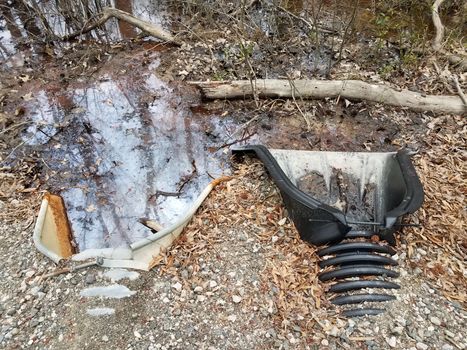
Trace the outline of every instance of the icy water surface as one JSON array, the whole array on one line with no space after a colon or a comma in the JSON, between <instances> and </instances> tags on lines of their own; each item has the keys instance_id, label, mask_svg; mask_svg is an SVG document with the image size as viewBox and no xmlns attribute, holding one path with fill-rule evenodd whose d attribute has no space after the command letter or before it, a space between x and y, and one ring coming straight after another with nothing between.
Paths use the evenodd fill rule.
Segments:
<instances>
[{"instance_id":1,"label":"icy water surface","mask_svg":"<svg viewBox=\"0 0 467 350\"><path fill-rule=\"evenodd\" d=\"M47 186L52 191L60 193L64 199L75 241L80 251L95 248L124 247L151 234L150 230L138 222L140 218L150 218L160 223L163 227L171 224L186 213L196 198L211 180L229 172L226 162L228 158L222 150L214 151L235 126L224 118L214 115L204 116L194 115L190 109L191 98L189 92L169 86L148 71L145 75L129 74L120 78L102 77L99 81L88 86L57 94L44 91L36 93L28 108L33 124L29 126L24 135L24 141L40 151L49 176Z\"/></svg>"}]
</instances>

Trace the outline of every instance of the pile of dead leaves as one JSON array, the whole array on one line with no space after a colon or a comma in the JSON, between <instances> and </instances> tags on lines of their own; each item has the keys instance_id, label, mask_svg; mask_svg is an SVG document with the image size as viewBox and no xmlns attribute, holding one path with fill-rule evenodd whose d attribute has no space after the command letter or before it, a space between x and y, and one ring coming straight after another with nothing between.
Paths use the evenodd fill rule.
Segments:
<instances>
[{"instance_id":1,"label":"pile of dead leaves","mask_svg":"<svg viewBox=\"0 0 467 350\"><path fill-rule=\"evenodd\" d=\"M467 139L467 124L464 117L445 116L434 119L428 123L428 130L425 136L425 147L415 159L417 170L425 190L425 201L422 209L417 212L415 216L423 226L419 229L411 229L406 231L409 257L420 247L424 253L421 266L417 264L445 295L448 299L457 301L465 305L467 301L467 290L465 258L467 251L466 216L465 198L467 191L467 155L466 151Z\"/></svg>"},{"instance_id":2,"label":"pile of dead leaves","mask_svg":"<svg viewBox=\"0 0 467 350\"><path fill-rule=\"evenodd\" d=\"M263 273L264 290L277 289L275 304L277 310L276 321L286 332L288 325L299 325L302 331L320 331L316 315L327 313L327 319L331 316L324 293L325 286L318 282L318 258L313 247L300 240L298 233L288 219L279 194L265 172L261 163L248 161L237 169L231 181L216 188L181 238L164 259L170 261L166 267L174 273L176 269L170 268L174 261L186 265L206 253L214 242L222 238L221 230L214 231L205 229L206 219L220 227L230 227L240 224L249 226L262 243L268 246L266 262ZM432 280L448 299L465 304L466 298L465 265L464 261L467 245L464 225L466 217L465 209L466 177L466 155L465 150L467 126L464 120L458 117L445 117L431 120L428 124L424 142L425 148L414 158L425 192L425 204L410 220L421 223L422 228L407 228L402 234L408 249L408 264L419 268ZM417 262L411 259L419 250L428 252ZM208 230L217 234L209 234Z\"/></svg>"},{"instance_id":3,"label":"pile of dead leaves","mask_svg":"<svg viewBox=\"0 0 467 350\"><path fill-rule=\"evenodd\" d=\"M268 294L273 289L274 299L274 322L285 334L292 329L299 329L306 334L316 335L324 326L317 319L321 315L331 321L336 314L331 308L325 307L328 303L324 295L324 286L319 283L317 277L319 270L315 248L301 240L297 231L289 220L278 191L266 173L260 161L246 160L235 172L232 180L216 187L178 240L170 249L165 256L161 256L159 263L160 273L177 276L181 268L192 267L195 271L199 270L200 261L206 260L210 254L215 254L219 241L225 239L225 234L233 227L247 227L249 233L255 236L265 252L265 261L262 273L261 290Z\"/></svg>"}]
</instances>

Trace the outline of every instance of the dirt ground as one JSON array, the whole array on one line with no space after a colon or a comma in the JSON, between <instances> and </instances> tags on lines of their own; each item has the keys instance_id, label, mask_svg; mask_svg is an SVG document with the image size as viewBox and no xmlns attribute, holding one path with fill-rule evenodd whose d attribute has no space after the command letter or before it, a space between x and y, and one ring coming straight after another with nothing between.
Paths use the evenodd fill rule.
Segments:
<instances>
[{"instance_id":1,"label":"dirt ground","mask_svg":"<svg viewBox=\"0 0 467 350\"><path fill-rule=\"evenodd\" d=\"M456 94L450 76L457 75L465 92L467 76L448 63L447 58L419 50L433 33L424 8L414 7L415 15L407 11L401 1L393 9L362 0L355 11L351 1L338 8L326 0L318 10L305 1L271 2L257 0L238 8L233 3L208 1L182 2L162 1L133 5L134 14L164 25L185 43L180 46L161 44L151 38L138 38L133 30L113 24L116 31L104 45L91 37L66 43L42 40L13 31L4 9L0 18L1 39L0 100L0 252L3 258L0 270L0 348L172 349L357 349L467 349L465 337L467 289L465 259L467 240L465 232L466 154L467 126L465 116L441 115L345 99L205 101L187 81L274 78L358 79L431 94ZM42 280L40 275L58 268L34 248L32 233L41 198L46 191L65 194L69 188L85 185L92 191L106 188L110 197L116 189L109 187L113 180L100 170L97 158L89 157L81 161L79 156L111 149L101 146L92 118L100 118L99 105L116 107L102 120L118 118L118 124L141 121L142 130L163 130L162 134L143 132L137 148L141 153L157 144L156 136L181 145L173 130L196 131L187 147L194 150L197 141L202 144L198 152L232 175L232 180L215 188L173 247L162 255L156 267L148 273L91 268ZM316 248L301 241L284 208L277 189L258 160L232 161L229 151L230 146L259 142L272 148L337 151L394 151L405 147L414 153L413 160L425 190L425 204L405 221L422 226L405 228L397 236L398 290L391 292L397 299L386 304L386 312L378 316L347 319L340 316L341 309L330 303L329 283L319 282ZM446 45L455 52L462 50L457 40L467 33L461 17L465 10L455 1L442 12L451 35ZM192 188L211 173L193 175L189 159L174 183L175 189ZM182 110L183 129L166 129L157 122L163 100L169 114ZM141 194L150 208L157 193L153 188ZM116 160L111 169L120 167L114 152L101 154ZM414 31L414 26L427 30Z\"/></svg>"}]
</instances>

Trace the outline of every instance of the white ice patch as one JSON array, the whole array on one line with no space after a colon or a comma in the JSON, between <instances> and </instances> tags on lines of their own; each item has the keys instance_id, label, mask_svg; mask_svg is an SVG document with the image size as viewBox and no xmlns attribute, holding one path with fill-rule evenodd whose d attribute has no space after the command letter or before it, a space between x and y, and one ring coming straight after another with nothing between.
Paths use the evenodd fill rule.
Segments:
<instances>
[{"instance_id":1,"label":"white ice patch","mask_svg":"<svg viewBox=\"0 0 467 350\"><path fill-rule=\"evenodd\" d=\"M139 277L139 273L134 271L129 271L125 269L109 269L103 273L103 276L108 279L109 279L113 282L117 282L123 279L127 278L130 280L134 280L138 278Z\"/></svg>"},{"instance_id":2,"label":"white ice patch","mask_svg":"<svg viewBox=\"0 0 467 350\"><path fill-rule=\"evenodd\" d=\"M91 316L106 316L115 314L115 309L111 308L104 308L106 307L100 308L99 307L97 308L87 309L87 314Z\"/></svg>"},{"instance_id":3,"label":"white ice patch","mask_svg":"<svg viewBox=\"0 0 467 350\"><path fill-rule=\"evenodd\" d=\"M87 288L81 291L80 294L83 297L95 297L112 298L119 299L131 296L135 294L136 292L129 289L125 286L118 284L112 284L114 285L93 287Z\"/></svg>"}]
</instances>

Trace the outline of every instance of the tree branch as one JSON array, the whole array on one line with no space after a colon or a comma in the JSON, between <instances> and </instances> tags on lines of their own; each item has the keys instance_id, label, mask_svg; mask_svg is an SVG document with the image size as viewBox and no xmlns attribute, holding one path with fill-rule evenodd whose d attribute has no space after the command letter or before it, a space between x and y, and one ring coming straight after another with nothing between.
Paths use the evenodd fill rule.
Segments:
<instances>
[{"instance_id":1,"label":"tree branch","mask_svg":"<svg viewBox=\"0 0 467 350\"><path fill-rule=\"evenodd\" d=\"M445 29L441 21L439 14L439 8L444 1L445 0L437 0L433 3L432 8L432 19L436 32L435 38L434 38L433 42L432 47L435 52L439 51L442 47L442 43L444 36Z\"/></svg>"},{"instance_id":2,"label":"tree branch","mask_svg":"<svg viewBox=\"0 0 467 350\"><path fill-rule=\"evenodd\" d=\"M435 113L466 114L467 109L462 100L459 96L433 95L428 95L407 90L397 91L387 86L371 84L357 80L295 80L292 85L288 80L270 79L256 80L256 92L260 97L285 98L292 98L296 96L309 99L321 99L331 97L338 97L356 100L363 100L395 106L404 107L417 111L431 111ZM191 84L198 86L206 99L227 99L251 97L253 93L250 82L245 80L226 82L191 82Z\"/></svg>"},{"instance_id":3,"label":"tree branch","mask_svg":"<svg viewBox=\"0 0 467 350\"><path fill-rule=\"evenodd\" d=\"M63 37L62 40L69 40L91 31L92 30L104 24L108 20L113 17L126 22L138 28L156 38L179 45L180 44L175 38L172 34L166 31L160 27L153 24L149 22L139 19L128 13L114 8L106 7L101 14L101 18L100 19L79 31L75 32Z\"/></svg>"}]
</instances>

